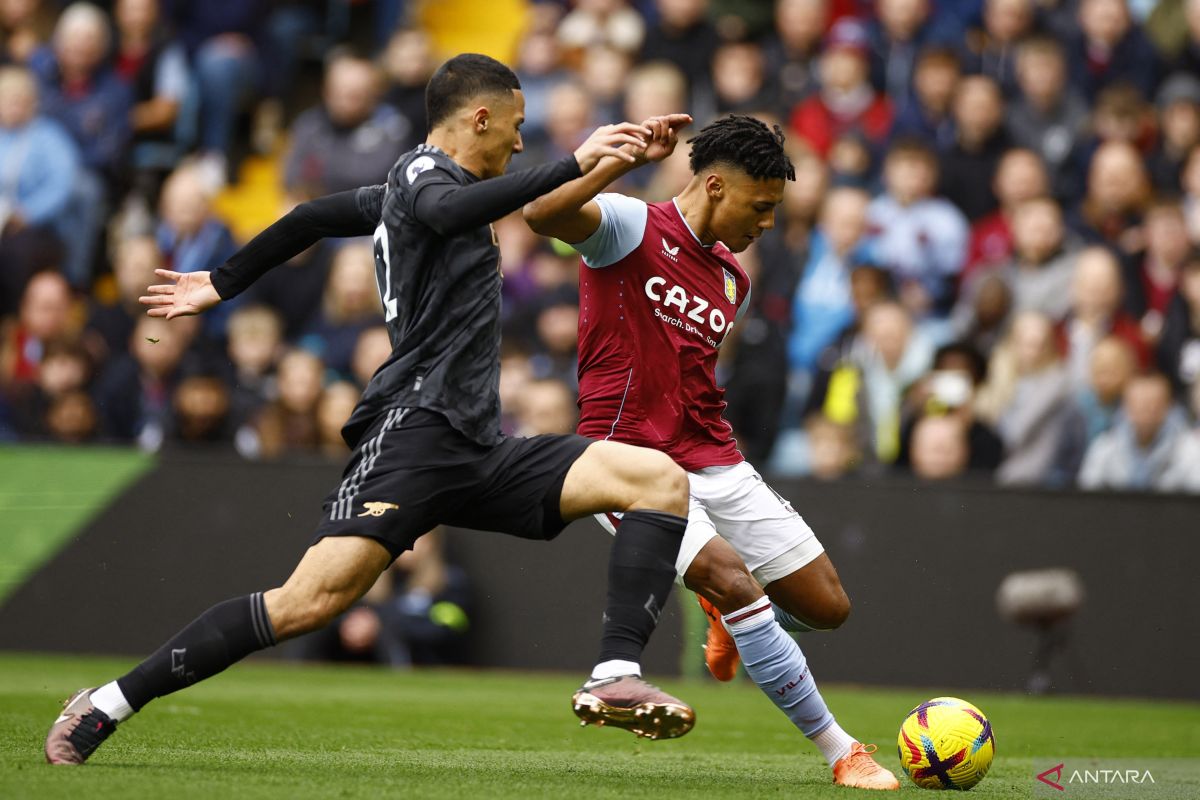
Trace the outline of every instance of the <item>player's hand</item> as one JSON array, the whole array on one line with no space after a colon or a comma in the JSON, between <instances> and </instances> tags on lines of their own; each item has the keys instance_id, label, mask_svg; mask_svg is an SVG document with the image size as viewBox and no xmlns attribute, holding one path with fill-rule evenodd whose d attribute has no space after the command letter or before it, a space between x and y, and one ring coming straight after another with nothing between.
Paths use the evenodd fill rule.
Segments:
<instances>
[{"instance_id":1,"label":"player's hand","mask_svg":"<svg viewBox=\"0 0 1200 800\"><path fill-rule=\"evenodd\" d=\"M156 275L175 282L148 286L148 295L139 297L139 302L149 307L148 316L164 317L168 320L181 316L196 315L218 304L222 300L210 281L210 272L202 271L187 273L180 273L160 268L155 270Z\"/></svg>"},{"instance_id":2,"label":"player's hand","mask_svg":"<svg viewBox=\"0 0 1200 800\"><path fill-rule=\"evenodd\" d=\"M594 131L582 145L575 151L574 155L580 167L581 173L588 174L605 156L612 156L631 164L639 163L637 155L644 151L653 134L652 130L645 126L627 122L603 126Z\"/></svg>"},{"instance_id":3,"label":"player's hand","mask_svg":"<svg viewBox=\"0 0 1200 800\"><path fill-rule=\"evenodd\" d=\"M671 114L652 117L641 123L653 132L647 146L640 156L640 160L647 162L660 162L672 154L678 142L678 131L693 121L692 117L687 114Z\"/></svg>"}]
</instances>

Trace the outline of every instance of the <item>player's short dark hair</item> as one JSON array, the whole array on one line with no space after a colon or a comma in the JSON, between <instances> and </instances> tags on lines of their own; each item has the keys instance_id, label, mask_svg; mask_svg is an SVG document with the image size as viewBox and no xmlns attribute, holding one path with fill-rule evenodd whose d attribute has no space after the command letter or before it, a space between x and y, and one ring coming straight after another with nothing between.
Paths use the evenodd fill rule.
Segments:
<instances>
[{"instance_id":1,"label":"player's short dark hair","mask_svg":"<svg viewBox=\"0 0 1200 800\"><path fill-rule=\"evenodd\" d=\"M726 164L736 167L754 179L778 179L795 180L795 169L784 148L784 135L778 124L772 127L753 117L742 115L730 115L707 125L691 140L690 164L694 175L714 164Z\"/></svg>"},{"instance_id":2,"label":"player's short dark hair","mask_svg":"<svg viewBox=\"0 0 1200 800\"><path fill-rule=\"evenodd\" d=\"M504 64L486 55L471 53L464 53L450 59L441 65L434 74L427 85L425 96L428 125L430 131L475 97L491 94L505 94L521 88L519 80L514 72Z\"/></svg>"}]
</instances>

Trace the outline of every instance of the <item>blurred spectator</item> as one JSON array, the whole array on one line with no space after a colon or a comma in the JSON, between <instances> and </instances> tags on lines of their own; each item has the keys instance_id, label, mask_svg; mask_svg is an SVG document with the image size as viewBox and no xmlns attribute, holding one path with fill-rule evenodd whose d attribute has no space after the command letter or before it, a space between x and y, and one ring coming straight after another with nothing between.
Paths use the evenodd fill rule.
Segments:
<instances>
[{"instance_id":1,"label":"blurred spectator","mask_svg":"<svg viewBox=\"0 0 1200 800\"><path fill-rule=\"evenodd\" d=\"M319 446L322 453L332 458L343 459L350 452L341 434L341 429L348 420L361 397L361 392L358 387L348 381L338 381L326 387L322 393L317 406L317 415Z\"/></svg>"},{"instance_id":2,"label":"blurred spectator","mask_svg":"<svg viewBox=\"0 0 1200 800\"><path fill-rule=\"evenodd\" d=\"M233 429L230 423L231 396L229 388L222 378L214 374L196 373L183 378L176 387L173 396L173 421L170 440L174 444L197 445L229 444L232 440Z\"/></svg>"},{"instance_id":3,"label":"blurred spectator","mask_svg":"<svg viewBox=\"0 0 1200 800\"><path fill-rule=\"evenodd\" d=\"M863 400L870 425L872 451L881 463L891 464L899 453L901 404L903 395L930 367L934 353L932 343L916 328L908 311L898 303L886 301L875 304L868 309L862 323L861 337L853 355L853 361L861 375ZM829 392L836 392L832 380Z\"/></svg>"},{"instance_id":4,"label":"blurred spectator","mask_svg":"<svg viewBox=\"0 0 1200 800\"><path fill-rule=\"evenodd\" d=\"M792 370L811 374L821 352L854 320L854 308L851 297L851 271L854 266L872 260L872 246L865 238L869 197L865 191L851 188L836 188L827 195L819 226L813 233L809 243L808 256L792 302L792 331L788 342L789 363Z\"/></svg>"},{"instance_id":5,"label":"blurred spectator","mask_svg":"<svg viewBox=\"0 0 1200 800\"><path fill-rule=\"evenodd\" d=\"M1088 383L1075 395L1083 421L1087 444L1094 441L1098 436L1111 428L1119 410L1125 389L1137 371L1136 354L1126 340L1110 335L1098 342L1092 352Z\"/></svg>"},{"instance_id":6,"label":"blurred spectator","mask_svg":"<svg viewBox=\"0 0 1200 800\"><path fill-rule=\"evenodd\" d=\"M999 85L1005 96L1012 96L1017 89L1016 70L1017 51L1020 43L1034 29L1035 7L1033 0L986 0L983 4L983 27L967 37L967 45L971 56L968 65L970 71L990 77Z\"/></svg>"},{"instance_id":7,"label":"blurred spectator","mask_svg":"<svg viewBox=\"0 0 1200 800\"><path fill-rule=\"evenodd\" d=\"M501 405L501 425L505 435L513 435L517 428L518 414L524 390L534 378L532 364L528 353L512 344L510 340L505 339L502 345L500 374L498 391Z\"/></svg>"},{"instance_id":8,"label":"blurred spectator","mask_svg":"<svg viewBox=\"0 0 1200 800\"><path fill-rule=\"evenodd\" d=\"M277 395L275 372L283 347L283 323L278 314L267 306L241 306L232 312L229 319L227 347L228 357L233 367L233 389L230 401L230 413L233 424L239 427L251 421L266 403Z\"/></svg>"},{"instance_id":9,"label":"blurred spectator","mask_svg":"<svg viewBox=\"0 0 1200 800\"><path fill-rule=\"evenodd\" d=\"M1083 191L1078 163L1080 142L1088 121L1087 102L1068 84L1066 59L1060 43L1050 37L1036 36L1023 41L1017 51L1017 79L1020 92L1008 105L1005 116L1007 129L1014 142L1039 154L1047 166L1055 196L1064 202L1077 198Z\"/></svg>"},{"instance_id":10,"label":"blurred spectator","mask_svg":"<svg viewBox=\"0 0 1200 800\"><path fill-rule=\"evenodd\" d=\"M47 18L53 6L43 0L0 0L0 64L25 64L44 41L51 26Z\"/></svg>"},{"instance_id":11,"label":"blurred spectator","mask_svg":"<svg viewBox=\"0 0 1200 800\"><path fill-rule=\"evenodd\" d=\"M1146 248L1140 257L1128 264L1125 276L1125 307L1139 321L1143 339L1152 345L1157 342L1162 333L1168 307L1177 287L1180 271L1189 254L1190 246L1183 209L1176 200L1158 200L1147 209L1144 224Z\"/></svg>"},{"instance_id":12,"label":"blurred spectator","mask_svg":"<svg viewBox=\"0 0 1200 800\"><path fill-rule=\"evenodd\" d=\"M607 122L618 120L622 115L622 104L627 80L633 65L631 56L626 52L615 47L606 45L593 45L583 53L580 71L580 78L590 97L593 109L592 115L595 120Z\"/></svg>"},{"instance_id":13,"label":"blurred spectator","mask_svg":"<svg viewBox=\"0 0 1200 800\"><path fill-rule=\"evenodd\" d=\"M189 95L191 78L183 45L166 35L161 17L159 0L117 0L114 9L117 37L115 65L118 76L131 88L133 104L130 119L133 141L132 161L135 169L170 170L182 153L180 137L180 116Z\"/></svg>"},{"instance_id":14,"label":"blurred spectator","mask_svg":"<svg viewBox=\"0 0 1200 800\"><path fill-rule=\"evenodd\" d=\"M1113 428L1096 439L1088 449L1078 479L1081 489L1142 490L1169 491L1189 488L1193 491L1200 490L1200 449L1195 446L1196 437L1188 437L1186 419L1181 409L1174 405L1169 381L1161 373L1148 373L1134 377L1124 391L1121 416Z\"/></svg>"},{"instance_id":15,"label":"blurred spectator","mask_svg":"<svg viewBox=\"0 0 1200 800\"><path fill-rule=\"evenodd\" d=\"M1139 251L1144 244L1140 227L1142 216L1149 201L1151 190L1144 164L1136 148L1127 142L1111 141L1100 145L1093 157L1088 173L1086 194L1078 208L1071 216L1071 224L1088 242L1106 244L1125 255Z\"/></svg>"},{"instance_id":16,"label":"blurred spectator","mask_svg":"<svg viewBox=\"0 0 1200 800\"><path fill-rule=\"evenodd\" d=\"M359 335L354 348L351 366L351 375L360 392L366 388L374 374L385 362L391 354L393 348L387 328L381 324L365 328Z\"/></svg>"},{"instance_id":17,"label":"blurred spectator","mask_svg":"<svg viewBox=\"0 0 1200 800\"><path fill-rule=\"evenodd\" d=\"M976 221L972 224L970 250L963 278L967 277L981 266L1000 263L1009 259L1013 252L1012 222L1018 207L1023 203L1035 198L1048 196L1050 191L1049 177L1042 161L1035 151L1014 147L1003 153L996 167L992 188L999 207L995 212ZM1061 225L1061 210L1056 210Z\"/></svg>"},{"instance_id":18,"label":"blurred spectator","mask_svg":"<svg viewBox=\"0 0 1200 800\"><path fill-rule=\"evenodd\" d=\"M1142 30L1131 19L1126 0L1080 0L1078 8L1079 31L1074 35L1071 47L1072 82L1087 100L1093 100L1102 88L1115 83L1124 82L1134 85L1144 97L1152 96L1157 83L1158 57Z\"/></svg>"},{"instance_id":19,"label":"blurred spectator","mask_svg":"<svg viewBox=\"0 0 1200 800\"><path fill-rule=\"evenodd\" d=\"M0 66L0 316L13 312L29 278L36 271L57 265L61 247L53 231L65 214L77 175L79 156L75 144L56 122L38 114L37 86L32 75L24 68Z\"/></svg>"},{"instance_id":20,"label":"blurred spectator","mask_svg":"<svg viewBox=\"0 0 1200 800\"><path fill-rule=\"evenodd\" d=\"M21 298L18 316L14 319L6 319L0 329L0 386L33 382L37 380L39 368L48 342L69 337L74 334L72 316L72 293L70 287L59 273L47 271L36 273L29 281Z\"/></svg>"},{"instance_id":21,"label":"blurred spectator","mask_svg":"<svg viewBox=\"0 0 1200 800\"><path fill-rule=\"evenodd\" d=\"M305 350L292 349L280 359L277 376L278 397L262 409L249 432L245 429L238 434L239 450L245 457L273 459L305 452L316 452L320 442L317 408L323 389L325 366L319 356Z\"/></svg>"},{"instance_id":22,"label":"blurred spectator","mask_svg":"<svg viewBox=\"0 0 1200 800\"><path fill-rule=\"evenodd\" d=\"M98 417L95 405L86 392L76 390L69 392L53 399L45 417L48 436L55 441L70 444L82 444L92 441L98 434Z\"/></svg>"},{"instance_id":23,"label":"blurred spectator","mask_svg":"<svg viewBox=\"0 0 1200 800\"><path fill-rule=\"evenodd\" d=\"M1091 131L1096 142L1128 142L1138 149L1139 153L1149 151L1154 126L1152 109L1137 89L1127 84L1115 84L1100 91L1093 105Z\"/></svg>"},{"instance_id":24,"label":"blurred spectator","mask_svg":"<svg viewBox=\"0 0 1200 800\"><path fill-rule=\"evenodd\" d=\"M839 21L831 28L820 63L820 87L793 110L790 121L792 129L822 158L828 155L835 141L847 134L858 134L877 148L882 146L891 129L894 113L892 102L886 95L876 91L869 81L868 42L864 29L855 20L845 19Z\"/></svg>"},{"instance_id":25,"label":"blurred spectator","mask_svg":"<svg viewBox=\"0 0 1200 800\"><path fill-rule=\"evenodd\" d=\"M576 396L572 387L558 379L546 378L529 381L523 388L518 403L516 436L535 436L545 434L568 434L574 432L577 420Z\"/></svg>"},{"instance_id":26,"label":"blurred spectator","mask_svg":"<svg viewBox=\"0 0 1200 800\"><path fill-rule=\"evenodd\" d=\"M940 193L956 205L972 223L996 211L998 203L992 189L998 162L1010 145L1009 138L1003 127L1004 99L996 82L984 76L966 76L959 82L953 104L955 131L954 142L940 155Z\"/></svg>"},{"instance_id":27,"label":"blurred spectator","mask_svg":"<svg viewBox=\"0 0 1200 800\"><path fill-rule=\"evenodd\" d=\"M916 469L913 453L915 430L922 420L932 417L953 417L964 436L967 460L961 469L990 474L1000 465L1003 455L1003 444L993 428L978 418L975 411L976 393L987 377L987 364L982 354L969 344L958 342L940 347L935 354L931 370L914 384L905 396L900 449L894 466Z\"/></svg>"},{"instance_id":28,"label":"blurred spectator","mask_svg":"<svg viewBox=\"0 0 1200 800\"><path fill-rule=\"evenodd\" d=\"M1200 243L1200 143L1192 147L1186 160L1181 178L1184 191L1184 195L1182 200L1190 238L1193 244Z\"/></svg>"},{"instance_id":29,"label":"blurred spectator","mask_svg":"<svg viewBox=\"0 0 1200 800\"><path fill-rule=\"evenodd\" d=\"M937 161L932 151L920 140L900 140L891 146L884 163L883 177L885 192L873 201L868 210L869 227L878 237L878 254L897 282L901 303L917 318L946 315L953 303L955 282L965 262L969 236L967 220L957 208L945 199L934 195L938 179Z\"/></svg>"},{"instance_id":30,"label":"blurred spectator","mask_svg":"<svg viewBox=\"0 0 1200 800\"><path fill-rule=\"evenodd\" d=\"M830 0L775 0L774 29L765 39L764 50L768 74L777 77L779 94L776 112L783 116L817 87L817 70L823 37L829 24Z\"/></svg>"},{"instance_id":31,"label":"blurred spectator","mask_svg":"<svg viewBox=\"0 0 1200 800\"><path fill-rule=\"evenodd\" d=\"M997 268L977 272L964 287L951 318L951 336L965 342L989 357L1007 331L1007 324L1013 308L1012 289L1003 272Z\"/></svg>"},{"instance_id":32,"label":"blurred spectator","mask_svg":"<svg viewBox=\"0 0 1200 800\"><path fill-rule=\"evenodd\" d=\"M537 145L545 134L548 117L554 108L550 94L558 85L570 78L570 73L564 69L558 43L552 32L535 30L529 32L521 44L515 69L525 100L525 112L526 120L522 132L530 145Z\"/></svg>"},{"instance_id":33,"label":"blurred spectator","mask_svg":"<svg viewBox=\"0 0 1200 800\"><path fill-rule=\"evenodd\" d=\"M383 182L411 135L410 122L392 107L380 102L382 78L373 62L346 54L332 57L326 69L321 104L302 113L292 126L284 178L285 188L294 200L299 201Z\"/></svg>"},{"instance_id":34,"label":"blurred spectator","mask_svg":"<svg viewBox=\"0 0 1200 800\"><path fill-rule=\"evenodd\" d=\"M578 308L578 298L576 290L570 286L550 294L541 301L535 319L535 339L531 344L537 349L532 358L535 375L541 378L557 378L574 388L577 380Z\"/></svg>"},{"instance_id":35,"label":"blurred spectator","mask_svg":"<svg viewBox=\"0 0 1200 800\"><path fill-rule=\"evenodd\" d=\"M392 34L383 56L383 67L388 84L384 101L397 110L407 121L408 136L400 148L405 152L424 141L427 131L427 121L424 95L426 86L436 66L432 44L428 35L424 31L410 28L400 28Z\"/></svg>"},{"instance_id":36,"label":"blurred spectator","mask_svg":"<svg viewBox=\"0 0 1200 800\"><path fill-rule=\"evenodd\" d=\"M366 329L379 324L383 318L376 281L373 244L362 240L344 245L336 254L330 273L321 311L302 336L303 346L320 354L326 365L340 375L350 375L354 349L360 334Z\"/></svg>"},{"instance_id":37,"label":"blurred spectator","mask_svg":"<svg viewBox=\"0 0 1200 800\"><path fill-rule=\"evenodd\" d=\"M989 404L996 414L996 429L1005 445L1006 455L996 474L997 482L1007 485L1060 485L1072 476L1060 474L1058 461L1062 452L1062 443L1073 413L1071 379L1058 354L1052 322L1043 315L1033 311L1017 314L1004 345L997 349L989 366L989 388L994 393Z\"/></svg>"},{"instance_id":38,"label":"blurred spectator","mask_svg":"<svg viewBox=\"0 0 1200 800\"><path fill-rule=\"evenodd\" d=\"M75 287L86 288L91 282L97 241L109 208L109 195L124 166L130 137L131 92L105 62L111 39L108 19L99 8L88 3L74 3L62 13L55 29L53 47L40 49L29 62L41 81L41 110L44 115L59 122L74 139L80 150L84 168L75 175L69 206L58 219L58 231L66 250L63 270Z\"/></svg>"},{"instance_id":39,"label":"blurred spectator","mask_svg":"<svg viewBox=\"0 0 1200 800\"><path fill-rule=\"evenodd\" d=\"M657 20L647 28L642 44L639 60L645 62L662 60L678 65L687 79L690 91L704 88L708 82L709 68L720 41L716 29L707 19L708 0L653 0L658 14Z\"/></svg>"},{"instance_id":40,"label":"blurred spectator","mask_svg":"<svg viewBox=\"0 0 1200 800\"><path fill-rule=\"evenodd\" d=\"M160 282L154 271L162 266L162 255L154 238L148 235L129 237L116 243L113 256L113 274L116 285L116 296L110 304L93 300L86 328L100 339L93 347L104 358L125 352L138 319L145 314L145 307L140 305L138 298L146 293L149 286Z\"/></svg>"},{"instance_id":41,"label":"blurred spectator","mask_svg":"<svg viewBox=\"0 0 1200 800\"><path fill-rule=\"evenodd\" d=\"M1184 72L1194 75L1200 74L1200 0L1183 0L1186 29L1185 42L1175 62L1175 69Z\"/></svg>"},{"instance_id":42,"label":"blurred spectator","mask_svg":"<svg viewBox=\"0 0 1200 800\"><path fill-rule=\"evenodd\" d=\"M557 35L564 48L582 50L598 45L611 47L626 53L636 53L641 46L645 33L645 24L641 15L624 0L577 0L558 26Z\"/></svg>"},{"instance_id":43,"label":"blurred spectator","mask_svg":"<svg viewBox=\"0 0 1200 800\"><path fill-rule=\"evenodd\" d=\"M933 14L929 0L877 0L875 7L876 17L867 28L871 56L870 73L873 86L888 96L898 109L904 110L910 100L911 84L918 52L924 47L936 44L952 45L961 38L962 33L951 16Z\"/></svg>"},{"instance_id":44,"label":"blurred spectator","mask_svg":"<svg viewBox=\"0 0 1200 800\"><path fill-rule=\"evenodd\" d=\"M167 267L180 272L210 270L218 266L235 251L235 245L228 227L212 213L212 197L198 168L191 166L182 166L171 173L163 187L160 204L161 222L155 234Z\"/></svg>"},{"instance_id":45,"label":"blurred spectator","mask_svg":"<svg viewBox=\"0 0 1200 800\"><path fill-rule=\"evenodd\" d=\"M238 116L249 105L262 78L261 51L266 34L265 24L270 4L267 0L205 0L205 2L184 2L171 4L172 20L187 50L199 93L199 165L205 185L211 190L224 186L228 177L229 155Z\"/></svg>"},{"instance_id":46,"label":"blurred spectator","mask_svg":"<svg viewBox=\"0 0 1200 800\"><path fill-rule=\"evenodd\" d=\"M854 430L851 425L838 423L822 414L816 413L809 416L805 424L810 462L810 475L818 480L825 481L835 480L853 474L861 458Z\"/></svg>"},{"instance_id":47,"label":"blurred spectator","mask_svg":"<svg viewBox=\"0 0 1200 800\"><path fill-rule=\"evenodd\" d=\"M1200 387L1200 250L1193 249L1184 262L1179 275L1177 292L1171 301L1157 351L1158 363L1171 380L1176 390L1185 396Z\"/></svg>"},{"instance_id":48,"label":"blurred spectator","mask_svg":"<svg viewBox=\"0 0 1200 800\"><path fill-rule=\"evenodd\" d=\"M48 417L55 404L74 392L86 392L93 371L91 359L83 346L68 339L46 341L36 380L31 383L15 385L6 393L12 424L22 439L39 439L54 434ZM88 430L94 433L94 423Z\"/></svg>"},{"instance_id":49,"label":"blurred spectator","mask_svg":"<svg viewBox=\"0 0 1200 800\"><path fill-rule=\"evenodd\" d=\"M435 530L418 538L412 550L404 553L380 577L360 602L326 628L299 640L298 653L303 658L388 664L393 667L401 667L465 663L465 647L470 626L470 583L465 572L446 558L441 530Z\"/></svg>"},{"instance_id":50,"label":"blurred spectator","mask_svg":"<svg viewBox=\"0 0 1200 800\"><path fill-rule=\"evenodd\" d=\"M539 162L559 160L574 152L594 129L593 110L588 93L581 85L572 81L563 81L549 91L547 99L547 113L545 121L546 142L538 153L530 153L530 157Z\"/></svg>"},{"instance_id":51,"label":"blurred spectator","mask_svg":"<svg viewBox=\"0 0 1200 800\"><path fill-rule=\"evenodd\" d=\"M331 263L338 247L338 242L320 242L290 260L263 275L245 293L246 303L259 303L267 305L279 312L285 321L285 339L295 341L309 326L319 312L329 278Z\"/></svg>"},{"instance_id":52,"label":"blurred spectator","mask_svg":"<svg viewBox=\"0 0 1200 800\"><path fill-rule=\"evenodd\" d=\"M1013 217L1015 252L1009 260L978 271L965 282L953 314L956 329L964 332L976 327L980 294L987 290L992 280L1002 281L1011 299L1011 311L1039 311L1057 323L1065 319L1071 308L1071 290L1078 247L1067 235L1060 208L1054 200L1044 197L1029 200L1019 204Z\"/></svg>"},{"instance_id":53,"label":"blurred spectator","mask_svg":"<svg viewBox=\"0 0 1200 800\"><path fill-rule=\"evenodd\" d=\"M675 109L688 107L687 78L676 65L664 61L640 64L629 74L624 111L625 119L642 121L652 116L670 113ZM641 174L635 171L630 177Z\"/></svg>"},{"instance_id":54,"label":"blurred spectator","mask_svg":"<svg viewBox=\"0 0 1200 800\"><path fill-rule=\"evenodd\" d=\"M101 420L101 430L108 438L123 442L134 442L145 451L154 452L160 449L171 425L172 396L181 376L186 370L181 369L200 324L199 317L183 317L167 322L164 318L141 315L128 343L128 351L110 359L98 377L94 393Z\"/></svg>"},{"instance_id":55,"label":"blurred spectator","mask_svg":"<svg viewBox=\"0 0 1200 800\"><path fill-rule=\"evenodd\" d=\"M1087 378L1092 349L1102 339L1110 334L1125 339L1137 353L1139 366L1145 369L1150 363L1149 353L1137 322L1122 309L1123 283L1118 259L1107 248L1095 246L1084 249L1077 257L1071 287L1071 311L1063 323L1061 333L1072 383L1077 386L1083 385Z\"/></svg>"},{"instance_id":56,"label":"blurred spectator","mask_svg":"<svg viewBox=\"0 0 1200 800\"><path fill-rule=\"evenodd\" d=\"M1165 81L1157 96L1161 135L1159 146L1149 159L1149 167L1153 183L1157 190L1168 195L1178 195L1182 190L1181 175L1188 153L1200 143L1200 78L1193 74L1176 73Z\"/></svg>"},{"instance_id":57,"label":"blurred spectator","mask_svg":"<svg viewBox=\"0 0 1200 800\"><path fill-rule=\"evenodd\" d=\"M939 481L960 477L966 473L971 455L971 451L964 426L957 417L948 415L922 417L915 425L912 436L912 471L919 479Z\"/></svg>"},{"instance_id":58,"label":"blurred spectator","mask_svg":"<svg viewBox=\"0 0 1200 800\"><path fill-rule=\"evenodd\" d=\"M923 49L917 58L913 80L913 94L909 102L897 115L892 132L893 136L925 139L942 152L954 143L955 129L951 111L962 69L960 56L954 48L935 46Z\"/></svg>"},{"instance_id":59,"label":"blurred spectator","mask_svg":"<svg viewBox=\"0 0 1200 800\"><path fill-rule=\"evenodd\" d=\"M716 50L711 67L711 82L715 98L716 113L751 113L773 108L777 105L774 100L775 90L765 71L765 60L761 45L750 41L726 42Z\"/></svg>"}]
</instances>

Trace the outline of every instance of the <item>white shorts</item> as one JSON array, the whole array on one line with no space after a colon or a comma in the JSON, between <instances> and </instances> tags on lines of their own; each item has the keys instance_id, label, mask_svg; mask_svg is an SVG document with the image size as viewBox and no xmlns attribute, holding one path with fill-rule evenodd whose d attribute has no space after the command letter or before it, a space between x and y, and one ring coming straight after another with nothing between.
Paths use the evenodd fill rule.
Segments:
<instances>
[{"instance_id":1,"label":"white shorts","mask_svg":"<svg viewBox=\"0 0 1200 800\"><path fill-rule=\"evenodd\" d=\"M714 537L720 535L733 547L758 582L764 586L798 570L817 558L825 550L814 533L788 501L774 491L747 461L735 465L712 467L689 473L690 497L688 524L676 564L677 574L680 580L700 550ZM605 515L596 515L597 519L606 530L615 534L614 522Z\"/></svg>"}]
</instances>

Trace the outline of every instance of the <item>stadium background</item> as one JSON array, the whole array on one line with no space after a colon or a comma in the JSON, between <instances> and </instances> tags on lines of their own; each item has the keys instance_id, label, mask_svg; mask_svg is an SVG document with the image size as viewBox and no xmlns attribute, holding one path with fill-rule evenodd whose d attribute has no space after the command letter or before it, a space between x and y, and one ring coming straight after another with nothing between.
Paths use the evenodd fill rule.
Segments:
<instances>
[{"instance_id":1,"label":"stadium background","mask_svg":"<svg viewBox=\"0 0 1200 800\"><path fill-rule=\"evenodd\" d=\"M1 648L58 649L37 613L115 546L131 560L113 564L131 612L142 614L119 643L92 638L83 650L139 653L208 601L275 579L307 540L317 498L346 452L335 432L386 349L367 244L324 243L278 269L242 302L203 319L165 325L142 317L134 301L155 268L210 269L296 201L380 179L395 156L422 138L422 85L443 56L463 50L487 51L517 69L528 99L527 149L513 168L567 153L595 125L683 108L703 122L725 112L750 112L783 124L798 169L773 232L743 259L756 281L752 311L727 344L721 373L738 439L825 537L860 605L852 626L814 647L844 680L914 681L879 662L864 665L859 643L881 635L922 664L946 665L964 640L995 651L986 669L921 674L951 686L1023 686L1036 636L999 621L992 601L1007 571L1059 565L1077 569L1089 594L1054 678L1059 690L1195 697L1183 671L1200 630L1183 568L1195 546L1196 499L1155 493L1200 491L1200 2L894 0L477 2L123 2L97 5L5 2L0 19L0 393ZM498 223L505 269L504 423L512 434L571 429L573 421L576 258L511 217ZM494 608L471 661L565 668L586 662L597 611L585 600L563 606L562 638L509 640L535 610L512 576L582 587L602 570L568 572L571 546L602 555L605 539L589 529L545 550L452 536L450 546ZM157 492L185 477L257 487L202 515L203 496L176 499L187 524L163 526L151 511ZM618 187L649 200L667 200L689 177L682 154ZM673 667L689 638L677 619L655 645L656 666ZM928 196L885 165L938 166ZM222 559L201 570L206 540ZM1106 650L1115 630L1124 644L1119 659Z\"/></svg>"}]
</instances>

